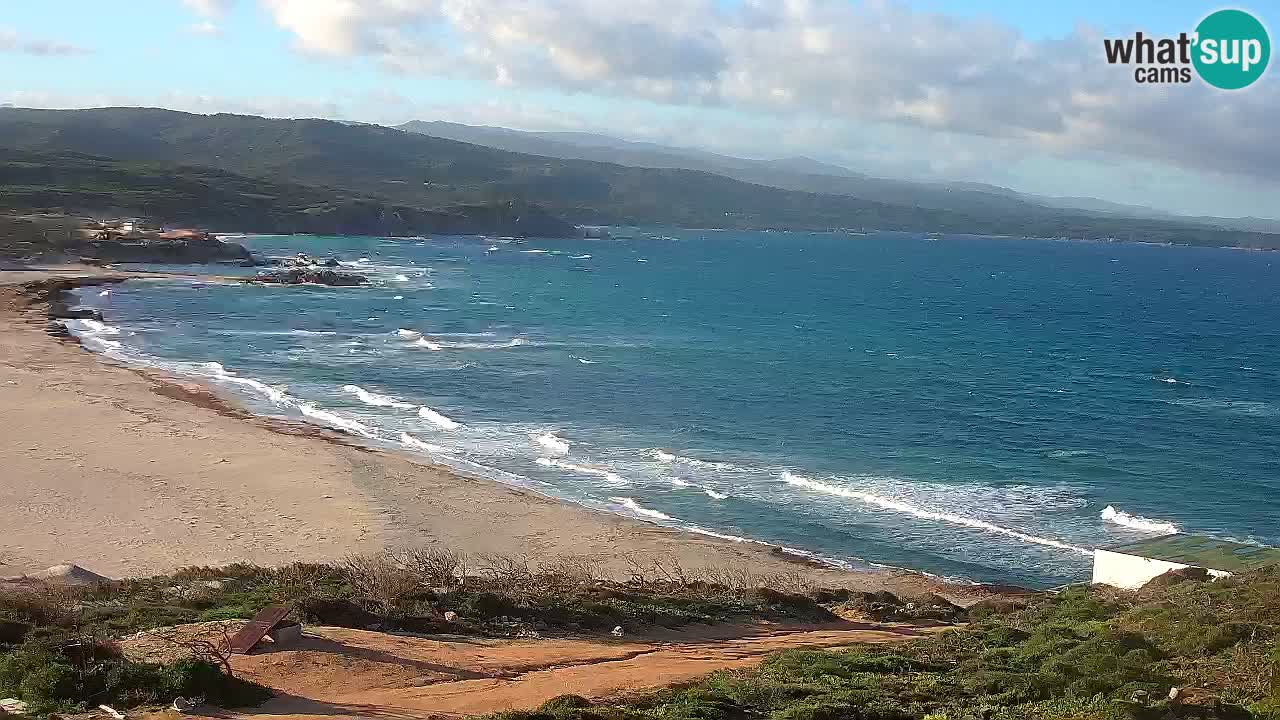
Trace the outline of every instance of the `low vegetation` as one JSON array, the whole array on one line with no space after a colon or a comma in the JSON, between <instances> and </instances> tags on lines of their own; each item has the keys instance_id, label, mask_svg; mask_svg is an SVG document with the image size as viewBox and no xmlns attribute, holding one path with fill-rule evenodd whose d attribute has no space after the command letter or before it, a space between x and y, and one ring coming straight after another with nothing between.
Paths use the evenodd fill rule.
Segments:
<instances>
[{"instance_id":1,"label":"low vegetation","mask_svg":"<svg viewBox=\"0 0 1280 720\"><path fill-rule=\"evenodd\" d=\"M761 576L737 567L688 571L677 564L632 562L628 581L605 580L589 558L558 558L536 564L523 557L477 556L431 549L356 556L336 565L298 564L272 569L248 565L186 569L172 575L63 589L40 586L0 590L0 697L20 697L36 712L64 711L104 703L123 708L168 702L179 696L230 706L259 703L269 691L236 678L215 647L188 647L165 665L126 658L116 641L139 631L161 640L178 637L163 628L188 623L248 618L266 604L289 603L303 622L369 629L514 637L548 634L606 635L619 625L630 635L648 627L749 620L830 620L837 616L873 619L967 621L966 625L905 644L780 653L753 670L719 673L693 685L616 703L593 703L574 697L561 697L535 711L503 714L501 720L740 720L924 719L1151 720L1167 718L1280 719L1280 569L1265 570L1213 583L1172 576L1137 593L1079 587L1041 598L988 601L964 610L935 597L902 601L890 595L813 589L798 576Z\"/></svg>"},{"instance_id":2,"label":"low vegetation","mask_svg":"<svg viewBox=\"0 0 1280 720\"><path fill-rule=\"evenodd\" d=\"M0 696L24 700L38 713L106 703L121 707L171 702L175 697L198 698L222 706L257 704L269 695L264 689L234 678L217 643L188 644L162 629L181 624L250 618L266 604L288 603L303 622L366 629L520 637L549 633L606 635L620 625L629 633L647 627L750 620L827 620L835 617L811 596L799 576L761 576L744 569L685 570L675 563L631 563L632 576L626 583L601 580L596 563L585 557L555 558L536 565L523 557L467 554L431 549L354 556L339 564L296 564L276 569L247 565L186 569L171 575L77 587L36 586L0 588ZM183 659L166 665L135 662L123 655L116 640L143 631L155 641L181 644Z\"/></svg>"},{"instance_id":3,"label":"low vegetation","mask_svg":"<svg viewBox=\"0 0 1280 720\"><path fill-rule=\"evenodd\" d=\"M831 651L790 651L774 656L756 670L720 673L690 687L668 690L635 702L594 705L574 696L558 698L536 711L502 714L500 720L723 720L766 717L778 720L885 720L926 719L1151 720L1166 718L1280 719L1280 570L1274 569L1215 583L1190 582L1133 593L1076 587L1028 608L1006 614L975 611L970 626L891 648L868 647Z\"/></svg>"}]
</instances>

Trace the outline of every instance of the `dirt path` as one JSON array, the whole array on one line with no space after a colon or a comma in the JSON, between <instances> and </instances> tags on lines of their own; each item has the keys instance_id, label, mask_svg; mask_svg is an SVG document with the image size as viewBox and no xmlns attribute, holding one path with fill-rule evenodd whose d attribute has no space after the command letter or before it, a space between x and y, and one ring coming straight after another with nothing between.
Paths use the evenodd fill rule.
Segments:
<instances>
[{"instance_id":1,"label":"dirt path","mask_svg":"<svg viewBox=\"0 0 1280 720\"><path fill-rule=\"evenodd\" d=\"M718 670L752 667L770 653L791 648L827 648L854 644L902 642L929 632L933 629L853 623L833 623L798 627L772 626L700 628L663 639L605 641L591 640L495 640L464 638L437 640L336 628L309 628L303 642L290 649L237 657L234 664L239 675L275 689L278 696L248 713L213 713L221 718L405 718L457 717L517 709L530 709L564 693L595 699L610 698L692 681Z\"/></svg>"}]
</instances>

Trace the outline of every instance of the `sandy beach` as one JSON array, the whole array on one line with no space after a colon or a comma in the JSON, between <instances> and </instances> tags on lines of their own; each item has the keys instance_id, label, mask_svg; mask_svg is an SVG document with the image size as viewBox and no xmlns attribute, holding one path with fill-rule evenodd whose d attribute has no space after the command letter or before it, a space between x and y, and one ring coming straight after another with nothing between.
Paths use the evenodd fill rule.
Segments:
<instances>
[{"instance_id":1,"label":"sandy beach","mask_svg":"<svg viewBox=\"0 0 1280 720\"><path fill-rule=\"evenodd\" d=\"M533 557L585 554L622 573L627 556L678 560L685 567L744 565L759 573L803 573L824 584L915 594L939 589L939 583L925 576L901 571L851 572L816 567L780 555L766 546L725 541L673 530L556 501L487 480L464 477L414 457L362 448L338 433L308 425L252 416L227 399L187 380L117 363L49 333L47 293L31 293L31 283L58 277L126 276L129 282L147 282L149 276L81 268L34 271L0 271L0 463L5 478L0 484L0 575L14 575L69 561L112 577L148 575L191 565L212 565L243 561L269 565L338 559L349 554L391 547L437 545L479 553L523 553Z\"/></svg>"}]
</instances>

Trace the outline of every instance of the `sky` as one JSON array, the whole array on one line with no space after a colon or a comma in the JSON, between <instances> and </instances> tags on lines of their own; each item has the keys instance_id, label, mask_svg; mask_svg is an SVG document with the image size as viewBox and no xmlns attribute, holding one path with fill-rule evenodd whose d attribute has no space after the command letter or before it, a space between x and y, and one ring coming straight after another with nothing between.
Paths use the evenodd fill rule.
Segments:
<instances>
[{"instance_id":1,"label":"sky","mask_svg":"<svg viewBox=\"0 0 1280 720\"><path fill-rule=\"evenodd\" d=\"M1134 34L1176 36L1222 5L1194 0L1048 3L1007 0L296 0L0 0L0 103L24 107L154 106L201 113L225 112L397 124L410 120L440 120L532 130L577 130L758 158L807 156L874 176L987 183L1044 195L1093 197L1196 215L1280 217L1280 71L1272 67L1248 89L1222 92L1203 83L1152 85L1135 84L1131 68L1106 65L1101 40ZM1280 0L1256 0L1239 7L1280 28Z\"/></svg>"}]
</instances>

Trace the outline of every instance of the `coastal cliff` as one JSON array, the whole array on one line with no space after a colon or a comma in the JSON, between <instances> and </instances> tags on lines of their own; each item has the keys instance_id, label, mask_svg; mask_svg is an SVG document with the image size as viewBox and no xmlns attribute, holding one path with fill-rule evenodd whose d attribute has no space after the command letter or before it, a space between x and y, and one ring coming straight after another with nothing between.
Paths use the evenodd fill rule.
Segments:
<instances>
[{"instance_id":1,"label":"coastal cliff","mask_svg":"<svg viewBox=\"0 0 1280 720\"><path fill-rule=\"evenodd\" d=\"M18 261L79 260L83 262L105 263L118 262L170 264L199 264L221 262L248 264L254 262L251 252L240 244L222 241L205 231L193 230L168 231L136 229L131 225L123 231L118 223L113 226L86 218L57 214L33 214L14 216L0 216L0 257Z\"/></svg>"}]
</instances>

